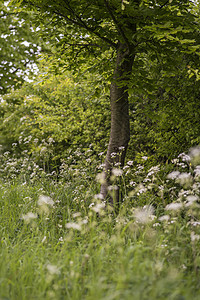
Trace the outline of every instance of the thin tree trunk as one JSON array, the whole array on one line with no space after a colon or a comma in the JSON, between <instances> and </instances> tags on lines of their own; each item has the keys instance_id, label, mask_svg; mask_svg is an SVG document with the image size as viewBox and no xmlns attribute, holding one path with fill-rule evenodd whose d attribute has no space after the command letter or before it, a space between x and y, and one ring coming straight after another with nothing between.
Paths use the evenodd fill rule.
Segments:
<instances>
[{"instance_id":1,"label":"thin tree trunk","mask_svg":"<svg viewBox=\"0 0 200 300\"><path fill-rule=\"evenodd\" d=\"M130 76L134 59L134 54L131 54L128 50L125 45L121 43L118 47L117 55L116 64L110 89L111 118L111 129L109 143L106 157L104 165L104 182L101 186L101 193L104 199L108 196L109 202L112 204L118 204L120 199L119 198L119 187L117 187L112 191L112 195L108 195L108 191L111 184L110 179L112 172L113 167L122 168L124 164L126 153L130 137L129 111L128 94L128 83Z\"/></svg>"}]
</instances>

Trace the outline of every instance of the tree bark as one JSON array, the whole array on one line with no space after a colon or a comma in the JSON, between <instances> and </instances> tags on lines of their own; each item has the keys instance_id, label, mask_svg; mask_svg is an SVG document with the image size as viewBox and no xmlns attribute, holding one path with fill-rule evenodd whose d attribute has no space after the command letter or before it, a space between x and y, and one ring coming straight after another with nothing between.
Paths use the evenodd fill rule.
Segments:
<instances>
[{"instance_id":1,"label":"tree bark","mask_svg":"<svg viewBox=\"0 0 200 300\"><path fill-rule=\"evenodd\" d=\"M128 97L128 80L129 82L134 59L134 53L130 53L125 44L119 43L117 51L116 65L114 70L113 79L110 88L111 121L111 129L109 143L107 151L106 158L104 164L104 181L101 186L101 193L104 199L108 198L108 200L112 205L114 204L118 205L120 200L119 187L115 186L113 191L108 195L109 187L111 184L110 178L112 174L112 167L123 168L127 149L130 138L129 108Z\"/></svg>"}]
</instances>

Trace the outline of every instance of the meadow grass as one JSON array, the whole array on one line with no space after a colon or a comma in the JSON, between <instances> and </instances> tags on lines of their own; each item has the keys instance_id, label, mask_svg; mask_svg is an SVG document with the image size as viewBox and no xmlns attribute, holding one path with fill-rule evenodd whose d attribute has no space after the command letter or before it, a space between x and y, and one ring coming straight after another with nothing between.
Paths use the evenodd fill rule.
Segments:
<instances>
[{"instance_id":1,"label":"meadow grass","mask_svg":"<svg viewBox=\"0 0 200 300\"><path fill-rule=\"evenodd\" d=\"M177 300L188 299L200 299L200 276L199 272L200 260L198 226L191 227L191 211L186 213L178 209L173 209L160 218L160 213L149 205L143 208L135 208L128 197L117 215L108 206L104 207L98 198L94 196L97 191L97 184L95 183L85 186L76 182L64 185L49 179L22 184L16 180L0 183L0 232L1 240L0 263L0 300L47 299L100 299L104 300L139 299L173 299ZM199 208L195 207L196 218L198 218Z\"/></svg>"}]
</instances>

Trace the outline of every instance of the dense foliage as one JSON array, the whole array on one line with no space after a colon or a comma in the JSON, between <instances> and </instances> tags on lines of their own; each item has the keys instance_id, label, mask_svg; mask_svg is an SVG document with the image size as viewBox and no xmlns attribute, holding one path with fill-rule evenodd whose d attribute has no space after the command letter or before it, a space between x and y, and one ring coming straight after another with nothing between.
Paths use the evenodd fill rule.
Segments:
<instances>
[{"instance_id":1,"label":"dense foliage","mask_svg":"<svg viewBox=\"0 0 200 300\"><path fill-rule=\"evenodd\" d=\"M122 299L147 300L163 299L182 300L199 299L200 237L200 226L199 211L200 205L200 129L199 24L198 8L200 4L187 1L121 1L117 0L83 1L62 1L63 11L61 16L61 1L11 1L19 4L17 8L0 2L1 51L0 62L1 73L0 125L0 299L20 300L33 299L74 299L101 300ZM114 201L113 205L105 200L100 192L100 187L105 180L103 171L111 124L109 86L116 83L112 76L117 55L115 46L122 41L137 48L129 81L125 75L121 81L121 88L127 87L129 95L130 123L131 130L130 141L124 166L114 159L108 189L109 197L114 197L117 188L121 191L120 205ZM28 68L37 63L38 72L27 81ZM137 34L132 34L133 21L137 19ZM111 152L113 158L123 154L123 146L119 153ZM40 45L45 45L45 53L41 50ZM70 19L77 24L69 24Z\"/></svg>"}]
</instances>

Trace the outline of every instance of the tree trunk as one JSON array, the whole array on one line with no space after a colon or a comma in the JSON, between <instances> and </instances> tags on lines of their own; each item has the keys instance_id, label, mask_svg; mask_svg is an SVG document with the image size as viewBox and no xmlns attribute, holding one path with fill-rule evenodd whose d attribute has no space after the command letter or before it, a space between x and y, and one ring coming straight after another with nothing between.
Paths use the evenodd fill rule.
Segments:
<instances>
[{"instance_id":1,"label":"tree trunk","mask_svg":"<svg viewBox=\"0 0 200 300\"><path fill-rule=\"evenodd\" d=\"M115 186L111 193L108 195L109 187L111 184L110 178L112 174L112 168L123 168L125 159L126 152L128 145L130 137L129 109L128 96L128 81L129 81L134 59L134 54L129 51L123 43L119 43L117 54L116 65L114 70L113 79L110 88L111 117L111 129L109 143L106 157L104 165L104 181L101 186L101 193L105 199L109 196L109 203L119 205L119 187Z\"/></svg>"}]
</instances>

